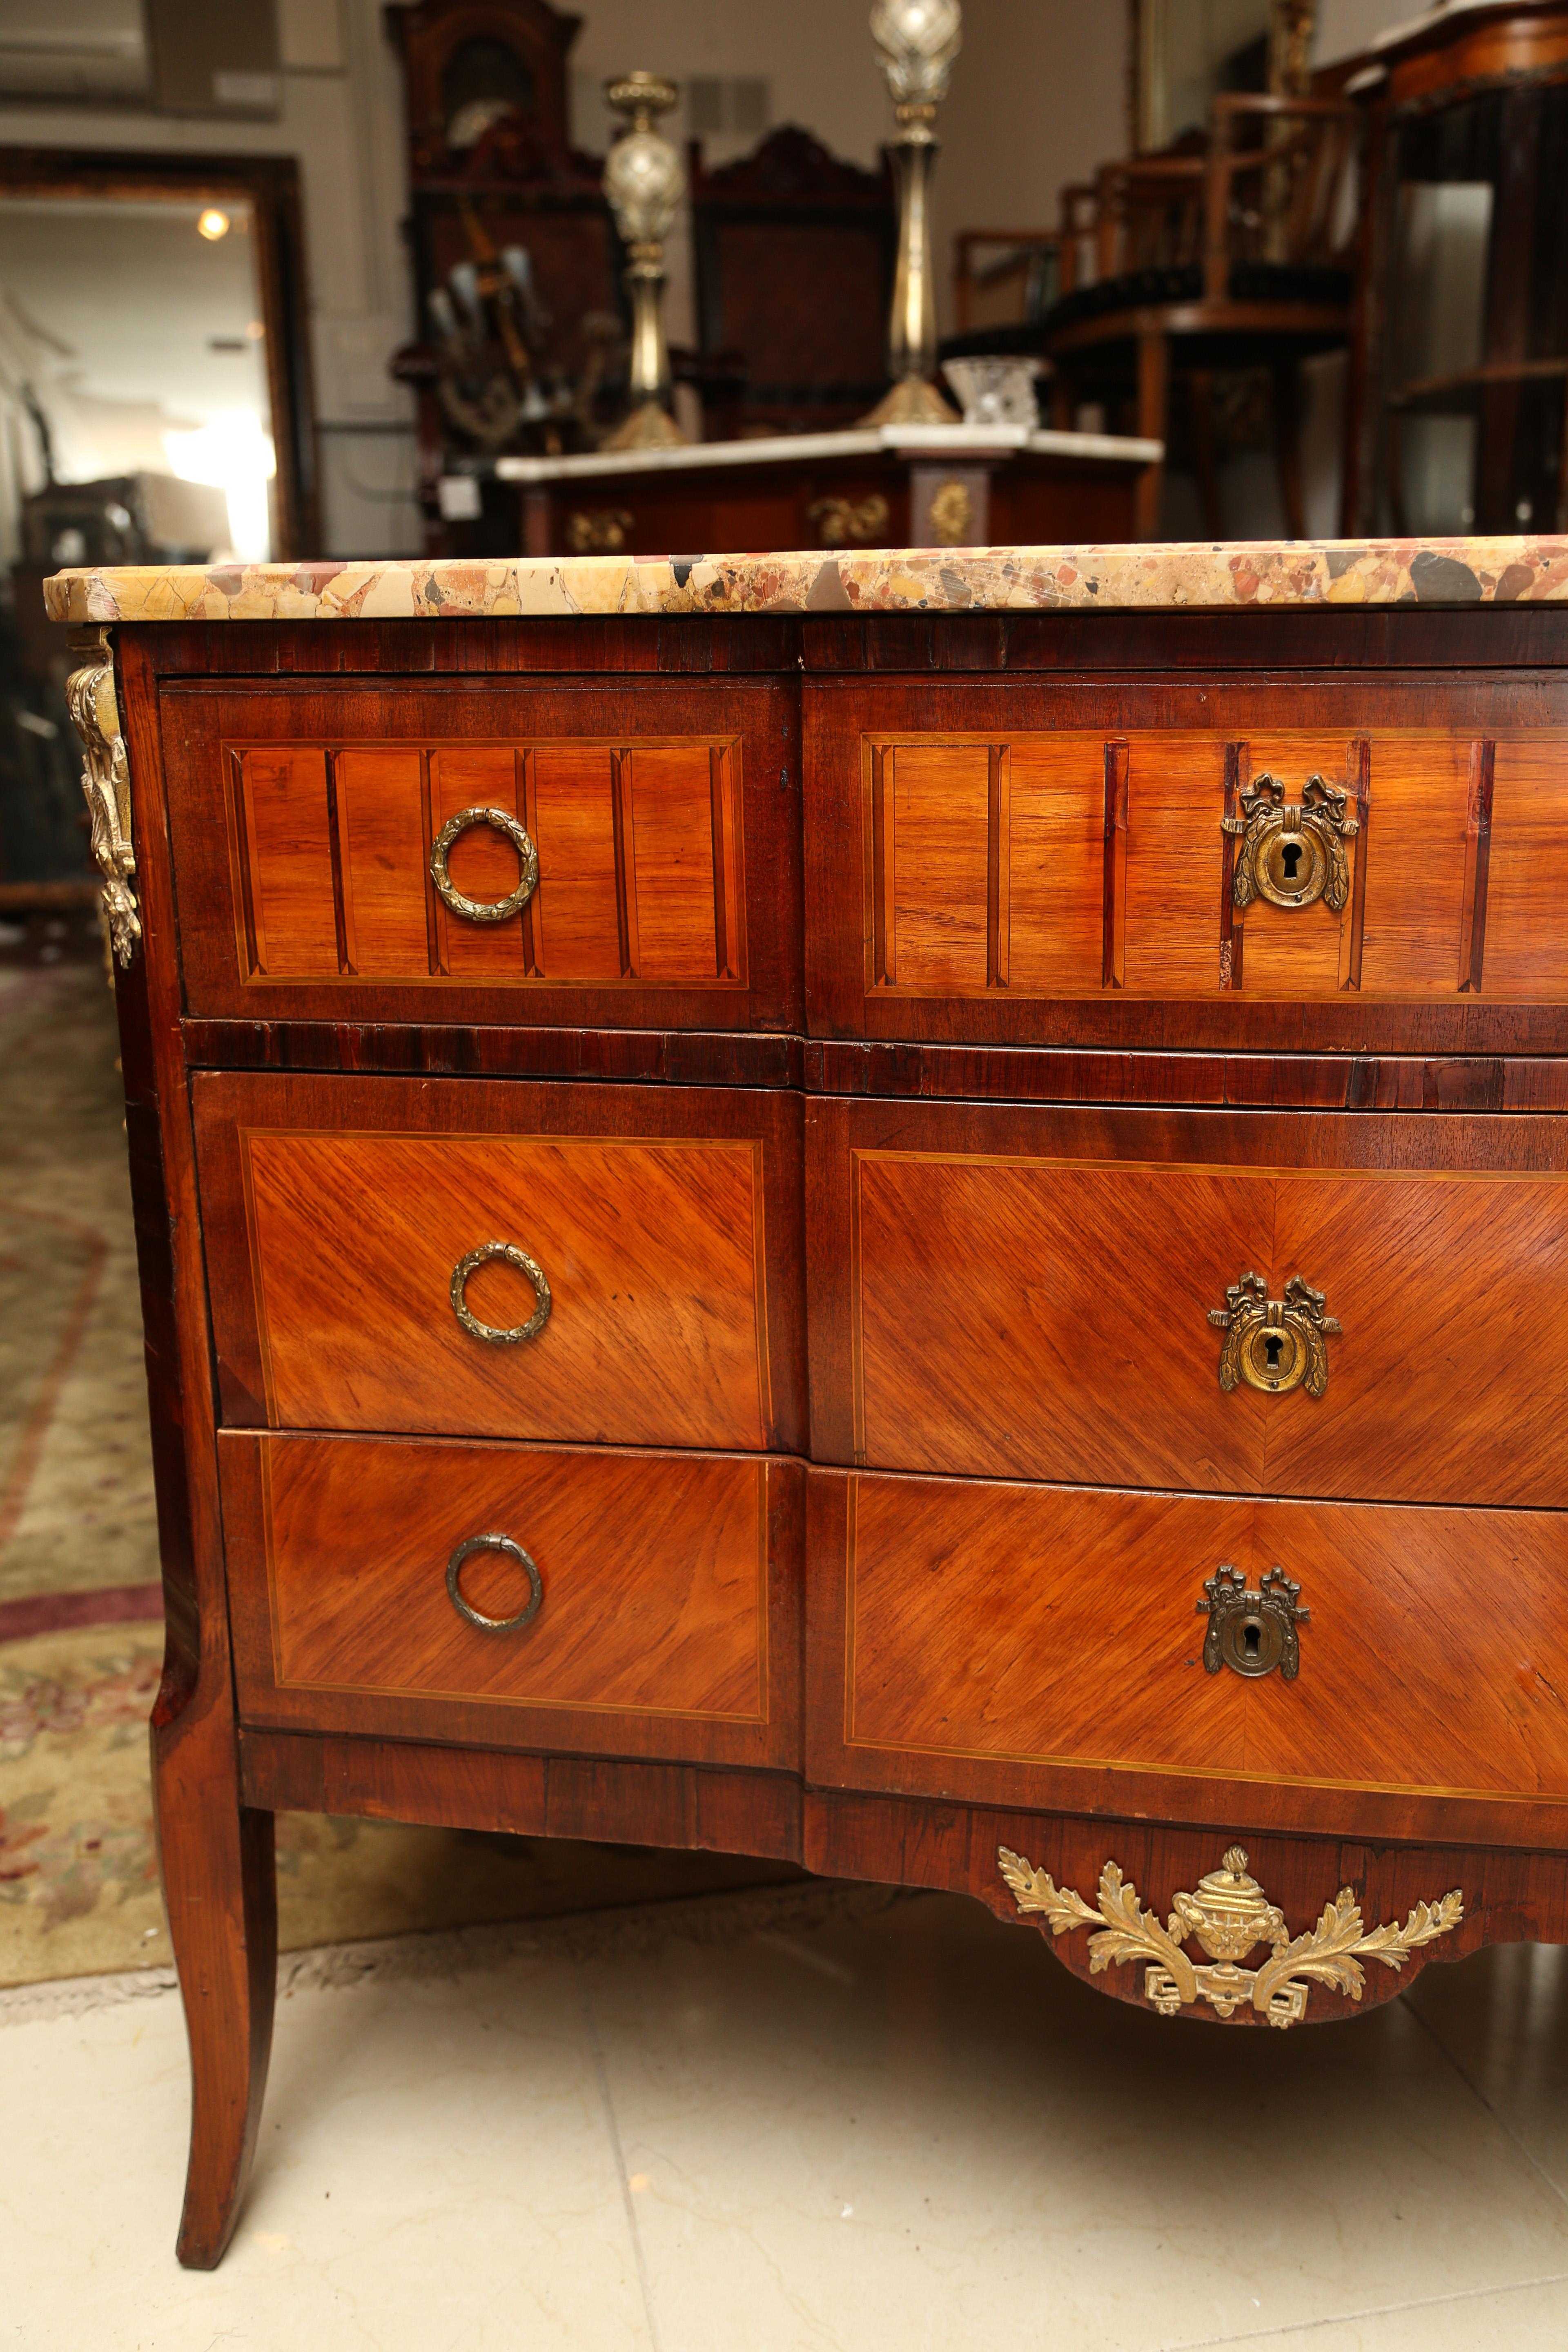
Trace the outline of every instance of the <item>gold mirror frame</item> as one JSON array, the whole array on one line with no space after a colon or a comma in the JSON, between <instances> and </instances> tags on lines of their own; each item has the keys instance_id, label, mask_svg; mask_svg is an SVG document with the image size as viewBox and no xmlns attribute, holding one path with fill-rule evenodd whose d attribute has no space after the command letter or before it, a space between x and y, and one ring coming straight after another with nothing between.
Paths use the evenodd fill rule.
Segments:
<instances>
[{"instance_id":1,"label":"gold mirror frame","mask_svg":"<svg viewBox=\"0 0 1568 2352\"><path fill-rule=\"evenodd\" d=\"M1167 121L1172 0L1128 0L1129 16L1127 87L1129 149L1134 154L1156 151L1170 143ZM1278 95L1302 95L1309 88L1319 0L1263 0L1268 36L1268 89Z\"/></svg>"}]
</instances>

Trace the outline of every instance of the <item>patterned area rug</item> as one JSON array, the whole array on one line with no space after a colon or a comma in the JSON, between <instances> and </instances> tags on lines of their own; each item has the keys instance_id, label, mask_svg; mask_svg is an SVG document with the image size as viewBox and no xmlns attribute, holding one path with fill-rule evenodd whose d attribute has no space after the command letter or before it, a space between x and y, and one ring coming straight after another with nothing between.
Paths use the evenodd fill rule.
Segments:
<instances>
[{"instance_id":1,"label":"patterned area rug","mask_svg":"<svg viewBox=\"0 0 1568 2352\"><path fill-rule=\"evenodd\" d=\"M0 1987L170 1964L153 1847L146 1725L162 1659L157 1548L134 1257L113 1019L95 930L77 919L0 942ZM602 1910L787 1882L805 1875L778 1864L287 1814L278 1820L280 1941L287 1951L402 1934Z\"/></svg>"},{"instance_id":2,"label":"patterned area rug","mask_svg":"<svg viewBox=\"0 0 1568 2352\"><path fill-rule=\"evenodd\" d=\"M0 1600L155 1582L158 1562L140 1318L113 1013L94 926L78 915L63 940L32 939L26 961L15 948L0 956Z\"/></svg>"}]
</instances>

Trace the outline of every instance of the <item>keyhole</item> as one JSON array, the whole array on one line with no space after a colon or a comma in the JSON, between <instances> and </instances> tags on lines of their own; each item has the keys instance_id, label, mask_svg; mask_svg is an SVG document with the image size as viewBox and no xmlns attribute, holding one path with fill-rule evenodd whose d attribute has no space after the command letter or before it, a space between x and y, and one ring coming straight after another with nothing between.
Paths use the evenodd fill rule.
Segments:
<instances>
[{"instance_id":1,"label":"keyhole","mask_svg":"<svg viewBox=\"0 0 1568 2352\"><path fill-rule=\"evenodd\" d=\"M1278 1334L1265 1334L1265 1346L1268 1367L1270 1370L1279 1370L1282 1351L1282 1337Z\"/></svg>"},{"instance_id":2,"label":"keyhole","mask_svg":"<svg viewBox=\"0 0 1568 2352\"><path fill-rule=\"evenodd\" d=\"M1282 860L1286 880L1292 883L1298 879L1298 869L1302 852L1300 844L1288 842L1282 845Z\"/></svg>"},{"instance_id":3,"label":"keyhole","mask_svg":"<svg viewBox=\"0 0 1568 2352\"><path fill-rule=\"evenodd\" d=\"M1248 1658L1256 1658L1259 1655L1260 1641L1260 1629L1256 1622L1247 1622L1243 1628L1245 1651Z\"/></svg>"}]
</instances>

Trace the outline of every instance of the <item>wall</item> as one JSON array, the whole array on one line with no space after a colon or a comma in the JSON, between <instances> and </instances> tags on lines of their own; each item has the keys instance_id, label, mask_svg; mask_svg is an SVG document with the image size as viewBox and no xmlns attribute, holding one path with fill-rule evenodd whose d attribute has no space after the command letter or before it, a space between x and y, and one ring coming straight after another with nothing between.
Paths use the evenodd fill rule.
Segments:
<instances>
[{"instance_id":1,"label":"wall","mask_svg":"<svg viewBox=\"0 0 1568 2352\"><path fill-rule=\"evenodd\" d=\"M419 520L411 499L413 458L409 398L385 376L385 359L409 333L409 293L399 225L405 208L401 76L382 28L381 0L293 0L279 10L283 51L283 101L277 121L242 122L174 118L121 108L0 106L0 143L153 152L286 153L298 158L301 179L318 411L321 423L324 551L390 551L419 545Z\"/></svg>"},{"instance_id":2,"label":"wall","mask_svg":"<svg viewBox=\"0 0 1568 2352\"><path fill-rule=\"evenodd\" d=\"M1114 0L965 0L964 39L939 128L944 147L937 181L938 280L944 305L951 280L951 236L966 226L1026 228L1056 225L1061 184L1088 176L1097 164L1126 151L1126 32L1124 6Z\"/></svg>"},{"instance_id":3,"label":"wall","mask_svg":"<svg viewBox=\"0 0 1568 2352\"><path fill-rule=\"evenodd\" d=\"M404 138L398 67L382 27L382 0L280 0L285 93L279 121L249 124L174 119L124 110L0 106L0 143L295 154L300 162L318 405L321 424L324 551L370 553L417 547L408 398L385 377L386 358L411 331L410 289L401 238ZM952 233L965 226L1028 227L1055 221L1058 187L1125 147L1125 20L1122 0L966 0L964 40L943 114L936 202L939 295L946 310ZM602 147L605 122L595 92L603 78L641 65L682 79L693 74L765 76L771 83L773 121L798 121L843 157L868 165L892 128L891 107L871 47L863 0L575 0L585 19L573 59L576 131L586 145ZM1321 0L1320 57L1343 54L1414 12L1411 0ZM689 272L679 252L673 257L670 324L678 340L690 333ZM1317 471L1313 521L1331 512L1333 493Z\"/></svg>"}]
</instances>

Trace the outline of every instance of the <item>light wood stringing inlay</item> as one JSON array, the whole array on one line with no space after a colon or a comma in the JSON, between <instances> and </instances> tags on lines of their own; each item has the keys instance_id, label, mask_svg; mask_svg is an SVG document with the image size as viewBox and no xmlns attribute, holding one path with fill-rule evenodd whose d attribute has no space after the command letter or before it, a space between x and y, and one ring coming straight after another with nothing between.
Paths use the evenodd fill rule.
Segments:
<instances>
[{"instance_id":1,"label":"light wood stringing inlay","mask_svg":"<svg viewBox=\"0 0 1568 2352\"><path fill-rule=\"evenodd\" d=\"M930 1756L1164 1771L1255 1781L1530 1799L1568 1794L1568 1624L1560 1603L1568 1568L1568 1519L1560 1513L1491 1512L1078 1492L1042 1486L858 1476L848 1480L845 1746ZM1300 1583L1310 1612L1296 1682L1205 1671L1201 1587L1223 1561L1257 1579L1276 1564Z\"/></svg>"},{"instance_id":2,"label":"light wood stringing inlay","mask_svg":"<svg viewBox=\"0 0 1568 2352\"><path fill-rule=\"evenodd\" d=\"M747 981L741 741L730 736L447 744L228 745L231 857L238 970L250 982L337 980L743 987ZM524 824L540 855L540 883L522 912L501 924L475 924L452 914L436 895L426 868L432 840L450 816L474 806L496 806ZM458 839L448 860L453 884L480 902L503 898L517 885L517 853L492 827L474 826Z\"/></svg>"},{"instance_id":3,"label":"light wood stringing inlay","mask_svg":"<svg viewBox=\"0 0 1568 2352\"><path fill-rule=\"evenodd\" d=\"M275 1676L279 1686L479 1699L503 1705L650 1713L757 1723L767 1719L767 1465L746 1457L574 1454L462 1445L266 1439L261 1449ZM448 1556L469 1535L506 1532L534 1558L545 1592L537 1618L514 1634L471 1628L452 1607L445 1583ZM520 1570L496 1553L476 1554L464 1567L461 1590L473 1607L497 1617L516 1611L525 1590Z\"/></svg>"},{"instance_id":4,"label":"light wood stringing inlay","mask_svg":"<svg viewBox=\"0 0 1568 2352\"><path fill-rule=\"evenodd\" d=\"M412 1431L598 1443L763 1447L771 1413L762 1246L760 1144L592 1138L428 1136L250 1129L241 1138L268 1423L275 1427ZM465 1253L492 1240L512 1241L536 1256L552 1286L552 1311L535 1340L506 1347L474 1339L458 1325L448 1296L453 1266ZM479 1319L506 1328L527 1318L534 1297L521 1275L492 1263L470 1279L466 1301Z\"/></svg>"},{"instance_id":5,"label":"light wood stringing inlay","mask_svg":"<svg viewBox=\"0 0 1568 2352\"><path fill-rule=\"evenodd\" d=\"M915 997L1082 996L1121 989L1133 997L1194 997L1235 990L1264 1001L1312 1001L1349 992L1381 1002L1424 1002L1468 994L1497 1002L1568 999L1568 955L1556 885L1557 846L1568 820L1568 755L1560 732L1543 730L1488 738L1424 728L1230 733L1184 728L1115 736L1090 730L862 738L868 987ZM1234 857L1220 820L1234 808L1237 782L1273 773L1296 795L1315 772L1348 791L1362 830L1349 845L1353 887L1346 908L1281 908L1259 898L1234 916L1228 900Z\"/></svg>"}]
</instances>

